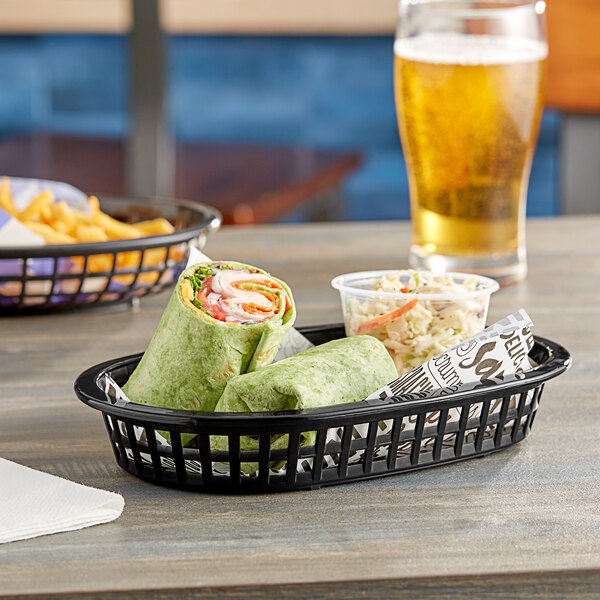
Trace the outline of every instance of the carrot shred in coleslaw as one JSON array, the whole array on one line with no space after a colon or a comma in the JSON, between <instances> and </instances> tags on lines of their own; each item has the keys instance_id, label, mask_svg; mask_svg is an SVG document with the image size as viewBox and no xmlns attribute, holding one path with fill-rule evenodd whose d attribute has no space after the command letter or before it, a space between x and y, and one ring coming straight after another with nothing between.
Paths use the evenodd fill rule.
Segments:
<instances>
[{"instance_id":1,"label":"carrot shred in coleslaw","mask_svg":"<svg viewBox=\"0 0 600 600\"><path fill-rule=\"evenodd\" d=\"M365 322L360 325L357 330L357 334L364 334L376 328L391 322L397 319L415 307L418 302L418 299L413 299L400 308Z\"/></svg>"},{"instance_id":2,"label":"carrot shred in coleslaw","mask_svg":"<svg viewBox=\"0 0 600 600\"><path fill-rule=\"evenodd\" d=\"M464 340L483 328L489 295L484 294L475 296L464 294L478 290L476 277L467 277L457 281L451 274L428 274L412 270L404 270L371 280L368 288L376 293L372 296L350 296L346 308L347 330L349 335L369 334L383 342L393 359L400 375L405 373ZM420 296L405 300L397 298L397 294L412 294ZM391 294L388 299L381 292Z\"/></svg>"}]
</instances>

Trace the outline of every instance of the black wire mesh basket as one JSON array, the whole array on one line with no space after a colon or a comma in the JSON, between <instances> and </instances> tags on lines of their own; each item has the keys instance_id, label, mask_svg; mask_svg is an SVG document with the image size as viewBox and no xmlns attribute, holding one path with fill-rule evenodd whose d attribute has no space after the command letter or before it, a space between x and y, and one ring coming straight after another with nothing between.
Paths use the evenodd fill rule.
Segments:
<instances>
[{"instance_id":1,"label":"black wire mesh basket","mask_svg":"<svg viewBox=\"0 0 600 600\"><path fill-rule=\"evenodd\" d=\"M86 405L101 411L117 463L131 474L159 484L196 491L224 493L251 493L307 489L412 471L487 455L518 443L530 433L546 381L564 372L570 366L570 355L562 346L538 336L528 356L537 366L503 383L476 390L457 392L447 396L422 400L408 400L398 397L296 411L273 413L214 413L163 409L128 402L110 393L110 379L123 386L142 356L138 354L106 362L91 368L80 375L75 384L75 393ZM344 336L343 325L299 328L313 343L318 344ZM218 451L211 448L211 436L228 436L228 451ZM241 450L244 436L258 441L258 451ZM287 435L287 446L274 449L271 442ZM311 445L302 445L307 436L315 440Z\"/></svg>"},{"instance_id":2,"label":"black wire mesh basket","mask_svg":"<svg viewBox=\"0 0 600 600\"><path fill-rule=\"evenodd\" d=\"M174 233L133 239L113 240L104 242L28 247L0 248L0 315L9 315L53 311L110 304L136 299L170 287L185 265L190 246L204 247L206 236L219 228L223 219L216 209L200 203L164 198L135 199L119 198L101 198L101 209L124 222L133 222L160 217L166 218L175 228Z\"/></svg>"}]
</instances>

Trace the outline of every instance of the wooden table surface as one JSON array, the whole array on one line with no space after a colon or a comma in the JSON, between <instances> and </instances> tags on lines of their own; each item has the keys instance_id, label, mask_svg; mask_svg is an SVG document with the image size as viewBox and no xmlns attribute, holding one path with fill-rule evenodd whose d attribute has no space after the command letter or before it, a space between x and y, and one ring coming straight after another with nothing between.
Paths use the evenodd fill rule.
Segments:
<instances>
[{"instance_id":1,"label":"wooden table surface","mask_svg":"<svg viewBox=\"0 0 600 600\"><path fill-rule=\"evenodd\" d=\"M500 290L491 300L490 322L524 306L532 316L537 333L560 342L572 352L574 363L569 372L547 384L531 436L515 447L482 459L403 475L311 491L259 496L214 496L169 490L143 482L116 467L100 414L82 405L72 393L73 380L86 366L144 349L168 299L168 292L142 301L141 311L118 310L0 320L0 456L86 484L120 492L127 502L121 518L110 524L0 546L0 596L56 597L135 598L152 589L156 598L443 598L599 598L600 590L600 217L532 221L528 223L530 276L520 285ZM370 223L226 228L210 239L206 252L213 257L255 263L290 282L297 299L300 325L341 321L339 299L328 283L335 274L354 270L405 267L409 241L407 223Z\"/></svg>"},{"instance_id":2,"label":"wooden table surface","mask_svg":"<svg viewBox=\"0 0 600 600\"><path fill-rule=\"evenodd\" d=\"M328 200L331 205L325 208L331 213L338 211L336 192L343 181L356 170L362 160L358 153L289 146L245 145L229 143L211 143L181 142L176 145L175 186L175 197L209 203L221 211L225 223L234 224L270 223L298 210L305 210L310 215L316 201ZM38 133L13 137L0 141L0 172L12 176L45 178L68 182L87 192L102 195L122 196L126 194L125 173L125 148L122 140Z\"/></svg>"}]
</instances>

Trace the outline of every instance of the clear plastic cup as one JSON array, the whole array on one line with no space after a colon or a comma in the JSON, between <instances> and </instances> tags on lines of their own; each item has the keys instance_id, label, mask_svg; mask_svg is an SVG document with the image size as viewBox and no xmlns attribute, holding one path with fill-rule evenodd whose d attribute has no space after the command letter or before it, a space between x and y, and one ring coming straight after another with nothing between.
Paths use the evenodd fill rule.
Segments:
<instances>
[{"instance_id":1,"label":"clear plastic cup","mask_svg":"<svg viewBox=\"0 0 600 600\"><path fill-rule=\"evenodd\" d=\"M467 292L463 289L451 290L455 285L438 285L444 290L437 293L423 292L377 291L373 289L378 282L393 274L399 274L400 283L409 283L412 271L387 270L350 273L335 277L331 283L340 293L346 332L348 336L364 334L372 335L382 341L390 353L400 374L405 373L467 339L484 328L491 294L499 289L499 284L492 279L477 275L461 273L435 273L427 271L418 271L420 278L435 285L444 278L451 277L452 283L462 287L472 287Z\"/></svg>"}]
</instances>

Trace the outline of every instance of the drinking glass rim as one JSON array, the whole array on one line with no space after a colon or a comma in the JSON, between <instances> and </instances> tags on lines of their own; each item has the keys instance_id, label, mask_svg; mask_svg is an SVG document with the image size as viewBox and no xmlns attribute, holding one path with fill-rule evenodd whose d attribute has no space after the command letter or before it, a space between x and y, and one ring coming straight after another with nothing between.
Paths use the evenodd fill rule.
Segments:
<instances>
[{"instance_id":1,"label":"drinking glass rim","mask_svg":"<svg viewBox=\"0 0 600 600\"><path fill-rule=\"evenodd\" d=\"M435 14L446 17L463 19L468 18L504 18L508 13L532 11L539 15L543 15L546 10L546 0L478 0L483 4L506 4L506 6L485 7L473 8L451 8L447 4L457 4L461 0L453 0L451 3L446 0L400 0L400 5L406 7L424 9L426 10L434 5L441 7L446 5L446 8L435 8Z\"/></svg>"}]
</instances>

